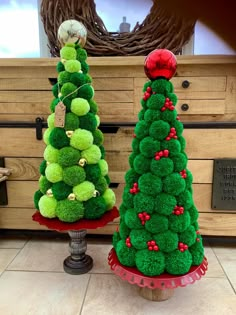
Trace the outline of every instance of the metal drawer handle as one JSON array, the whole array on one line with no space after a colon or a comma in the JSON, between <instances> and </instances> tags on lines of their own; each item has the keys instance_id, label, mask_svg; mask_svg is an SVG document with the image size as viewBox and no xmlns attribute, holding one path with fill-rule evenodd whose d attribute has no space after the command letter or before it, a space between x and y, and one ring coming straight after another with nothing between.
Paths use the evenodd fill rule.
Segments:
<instances>
[{"instance_id":1,"label":"metal drawer handle","mask_svg":"<svg viewBox=\"0 0 236 315\"><path fill-rule=\"evenodd\" d=\"M182 87L184 88L188 88L190 86L190 82L188 80L184 80L182 83Z\"/></svg>"},{"instance_id":2,"label":"metal drawer handle","mask_svg":"<svg viewBox=\"0 0 236 315\"><path fill-rule=\"evenodd\" d=\"M188 111L189 107L189 105L185 103L186 104L182 104L181 106L181 110L184 111Z\"/></svg>"}]
</instances>

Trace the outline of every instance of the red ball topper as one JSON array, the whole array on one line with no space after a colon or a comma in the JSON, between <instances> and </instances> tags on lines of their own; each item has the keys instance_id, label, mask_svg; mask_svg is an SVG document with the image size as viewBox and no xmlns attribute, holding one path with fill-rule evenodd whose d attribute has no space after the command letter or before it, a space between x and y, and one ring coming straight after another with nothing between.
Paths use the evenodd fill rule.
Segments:
<instances>
[{"instance_id":1,"label":"red ball topper","mask_svg":"<svg viewBox=\"0 0 236 315\"><path fill-rule=\"evenodd\" d=\"M166 49L157 49L148 54L148 55L145 60L144 69L147 76L150 80L154 80L158 78L158 77L167 78L165 79L169 80L172 78L176 71L177 65L177 60L175 55L170 51Z\"/></svg>"}]
</instances>

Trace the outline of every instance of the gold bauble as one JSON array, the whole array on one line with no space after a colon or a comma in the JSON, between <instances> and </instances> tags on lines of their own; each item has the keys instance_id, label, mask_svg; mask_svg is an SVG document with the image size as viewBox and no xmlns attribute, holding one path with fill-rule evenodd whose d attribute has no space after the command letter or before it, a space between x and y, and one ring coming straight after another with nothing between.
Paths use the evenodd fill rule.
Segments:
<instances>
[{"instance_id":1,"label":"gold bauble","mask_svg":"<svg viewBox=\"0 0 236 315\"><path fill-rule=\"evenodd\" d=\"M48 189L46 193L47 196L52 197L53 197L52 189Z\"/></svg>"},{"instance_id":2,"label":"gold bauble","mask_svg":"<svg viewBox=\"0 0 236 315\"><path fill-rule=\"evenodd\" d=\"M74 132L75 131L66 131L66 134L68 138L71 138Z\"/></svg>"},{"instance_id":3,"label":"gold bauble","mask_svg":"<svg viewBox=\"0 0 236 315\"><path fill-rule=\"evenodd\" d=\"M83 167L87 164L87 160L85 158L81 158L78 163L79 165Z\"/></svg>"},{"instance_id":4,"label":"gold bauble","mask_svg":"<svg viewBox=\"0 0 236 315\"><path fill-rule=\"evenodd\" d=\"M67 20L63 22L60 26L58 30L58 39L62 47L67 43L74 43L78 42L82 48L85 45L87 36L87 31L85 27L81 22L71 19L72 20Z\"/></svg>"},{"instance_id":5,"label":"gold bauble","mask_svg":"<svg viewBox=\"0 0 236 315\"><path fill-rule=\"evenodd\" d=\"M66 198L70 200L75 200L76 198L74 193L72 193Z\"/></svg>"}]
</instances>

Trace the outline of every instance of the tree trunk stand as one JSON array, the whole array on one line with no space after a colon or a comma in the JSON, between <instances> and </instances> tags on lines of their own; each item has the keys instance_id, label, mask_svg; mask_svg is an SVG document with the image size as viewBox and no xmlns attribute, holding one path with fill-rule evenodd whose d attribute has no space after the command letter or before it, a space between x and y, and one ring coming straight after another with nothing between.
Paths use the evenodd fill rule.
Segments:
<instances>
[{"instance_id":1,"label":"tree trunk stand","mask_svg":"<svg viewBox=\"0 0 236 315\"><path fill-rule=\"evenodd\" d=\"M77 230L72 230L68 231L68 233L71 238L71 240L69 244L69 252L72 254L64 260L63 266L65 272L73 275L77 275L86 273L92 269L93 265L93 260L90 256L85 254L87 249L87 243L85 239L85 238L87 231L84 229L76 231Z\"/></svg>"},{"instance_id":2,"label":"tree trunk stand","mask_svg":"<svg viewBox=\"0 0 236 315\"><path fill-rule=\"evenodd\" d=\"M144 288L140 288L139 291L139 295L148 300L155 301L164 301L169 299L173 296L174 292L174 289L161 289L157 288L155 289L151 289L147 287L142 287Z\"/></svg>"}]
</instances>

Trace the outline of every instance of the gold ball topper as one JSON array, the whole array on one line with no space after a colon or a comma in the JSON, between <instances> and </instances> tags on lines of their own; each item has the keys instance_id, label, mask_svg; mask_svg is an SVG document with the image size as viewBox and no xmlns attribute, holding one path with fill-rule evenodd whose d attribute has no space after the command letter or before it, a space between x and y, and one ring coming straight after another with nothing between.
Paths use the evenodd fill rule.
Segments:
<instances>
[{"instance_id":1,"label":"gold ball topper","mask_svg":"<svg viewBox=\"0 0 236 315\"><path fill-rule=\"evenodd\" d=\"M86 42L87 35L87 31L85 27L82 23L72 19L71 20L67 20L63 22L60 26L58 30L58 39L62 47L67 43L75 43L78 41L81 47L85 47L84 46Z\"/></svg>"}]
</instances>

